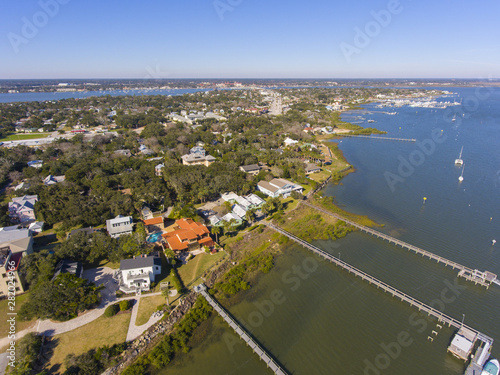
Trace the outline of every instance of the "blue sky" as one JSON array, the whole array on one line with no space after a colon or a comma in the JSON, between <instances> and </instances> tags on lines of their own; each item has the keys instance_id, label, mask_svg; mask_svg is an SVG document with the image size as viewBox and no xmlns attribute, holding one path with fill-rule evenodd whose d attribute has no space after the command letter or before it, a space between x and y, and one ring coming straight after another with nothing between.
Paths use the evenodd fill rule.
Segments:
<instances>
[{"instance_id":1,"label":"blue sky","mask_svg":"<svg viewBox=\"0 0 500 375\"><path fill-rule=\"evenodd\" d=\"M330 1L325 0L297 1L231 0L83 0L25 0L21 1L2 1L0 5L0 79L31 78L375 78L500 78L500 30L497 19L500 12L500 2L496 0L471 1L450 0ZM374 14L385 16L378 19Z\"/></svg>"}]
</instances>

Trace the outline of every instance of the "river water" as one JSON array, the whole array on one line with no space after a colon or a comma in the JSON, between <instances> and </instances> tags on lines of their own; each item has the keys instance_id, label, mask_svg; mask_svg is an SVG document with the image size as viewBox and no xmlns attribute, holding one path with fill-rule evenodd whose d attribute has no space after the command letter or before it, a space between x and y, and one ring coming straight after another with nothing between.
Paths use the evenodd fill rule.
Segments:
<instances>
[{"instance_id":1,"label":"river water","mask_svg":"<svg viewBox=\"0 0 500 375\"><path fill-rule=\"evenodd\" d=\"M334 196L337 204L350 211L369 216L384 226L381 230L403 240L473 268L490 271L500 275L500 242L492 247L492 239L500 240L500 90L456 89L455 101L463 103L446 109L405 107L397 108L378 108L371 103L363 111L344 112L344 121L360 121L363 126L373 125L388 132L387 137L414 138L419 142L401 142L350 138L342 140L341 149L357 170L336 186L330 185L325 190L325 195ZM229 310L291 374L393 374L397 375L446 374L463 374L464 363L446 352L454 331L447 327L440 328L434 319L426 319L413 308L326 262L295 245L276 261L276 267L241 297ZM317 241L316 245L380 279L460 320L497 340L493 348L493 356L500 357L500 287L494 285L488 290L456 277L456 271L362 233L354 233L339 241ZM243 375L272 373L232 332L219 316L210 319L210 326L204 341L158 374L234 374ZM462 170L453 164L462 146L465 165L462 183L457 182Z\"/></svg>"}]
</instances>

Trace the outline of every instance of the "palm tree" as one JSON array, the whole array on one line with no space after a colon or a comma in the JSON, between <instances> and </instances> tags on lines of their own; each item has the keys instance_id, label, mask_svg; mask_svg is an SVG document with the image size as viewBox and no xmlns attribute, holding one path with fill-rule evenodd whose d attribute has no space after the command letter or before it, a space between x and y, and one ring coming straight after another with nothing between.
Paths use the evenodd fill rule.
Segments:
<instances>
[{"instance_id":1,"label":"palm tree","mask_svg":"<svg viewBox=\"0 0 500 375\"><path fill-rule=\"evenodd\" d=\"M254 220L256 215L255 214L255 209L250 209L246 212L245 216L245 220L250 223Z\"/></svg>"},{"instance_id":2,"label":"palm tree","mask_svg":"<svg viewBox=\"0 0 500 375\"><path fill-rule=\"evenodd\" d=\"M211 229L211 233L215 235L216 237L216 241L218 244L218 235L220 234L221 230L222 229L218 226L212 226Z\"/></svg>"}]
</instances>

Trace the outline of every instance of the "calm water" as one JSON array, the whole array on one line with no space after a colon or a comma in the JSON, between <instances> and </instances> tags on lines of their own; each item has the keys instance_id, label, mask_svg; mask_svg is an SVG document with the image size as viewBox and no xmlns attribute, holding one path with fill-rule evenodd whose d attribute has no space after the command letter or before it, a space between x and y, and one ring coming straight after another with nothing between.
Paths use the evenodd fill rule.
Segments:
<instances>
[{"instance_id":1,"label":"calm water","mask_svg":"<svg viewBox=\"0 0 500 375\"><path fill-rule=\"evenodd\" d=\"M351 112L344 115L345 120L376 121L373 125L394 137L414 138L427 145L426 154L417 152L420 144L359 139L344 139L341 144L344 155L358 170L343 180L342 185L328 187L325 192L348 210L368 215L384 225L382 230L404 240L471 267L500 274L500 89L487 94L461 88L455 98L464 104L449 109L399 108L379 109L372 105L365 107L378 113ZM463 363L445 352L454 331L448 328L438 329L434 320L423 320L414 309L347 273L323 262L303 249L295 247L277 260L276 267L243 296L242 302L230 307L230 311L292 374L415 374L463 374ZM492 354L500 358L500 287L494 286L487 290L456 278L456 272L364 234L356 233L338 241L319 241L317 245L375 276L458 319L465 317L465 322L497 340ZM213 317L206 341L159 374L270 374L249 348L245 347L219 317ZM463 146L464 182L458 183L461 170L453 164ZM417 165L412 168L398 170L404 159ZM388 184L388 172L400 177ZM427 339L434 329L438 334L432 343ZM459 112L452 123L451 110ZM495 237L499 241L495 247L490 244ZM291 275L297 269L302 279ZM393 116L382 113L394 111L398 114Z\"/></svg>"},{"instance_id":2,"label":"calm water","mask_svg":"<svg viewBox=\"0 0 500 375\"><path fill-rule=\"evenodd\" d=\"M0 103L17 102L21 102L57 100L73 98L80 99L96 96L103 96L108 95L112 96L141 95L180 95L204 91L210 91L213 89L159 89L155 90L111 90L78 92L64 92L42 93L14 93L10 94L6 93L0 93Z\"/></svg>"}]
</instances>

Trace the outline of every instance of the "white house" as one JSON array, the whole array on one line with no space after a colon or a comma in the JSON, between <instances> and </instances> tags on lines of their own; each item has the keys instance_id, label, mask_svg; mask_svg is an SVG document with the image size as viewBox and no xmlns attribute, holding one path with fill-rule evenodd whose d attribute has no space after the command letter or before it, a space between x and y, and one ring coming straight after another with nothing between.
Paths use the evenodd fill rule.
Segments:
<instances>
[{"instance_id":1,"label":"white house","mask_svg":"<svg viewBox=\"0 0 500 375\"><path fill-rule=\"evenodd\" d=\"M287 146L287 147L298 143L298 141L292 139L287 137L284 141L285 146Z\"/></svg>"},{"instance_id":2,"label":"white house","mask_svg":"<svg viewBox=\"0 0 500 375\"><path fill-rule=\"evenodd\" d=\"M285 198L289 196L292 191L297 191L302 194L303 189L300 185L296 184L284 179L278 178L280 179L274 179L268 182L264 180L259 182L257 185L257 189L263 193L271 197L277 197L282 196Z\"/></svg>"},{"instance_id":3,"label":"white house","mask_svg":"<svg viewBox=\"0 0 500 375\"><path fill-rule=\"evenodd\" d=\"M251 208L260 208L265 202L263 199L254 194L249 194L244 198L252 204Z\"/></svg>"},{"instance_id":4,"label":"white house","mask_svg":"<svg viewBox=\"0 0 500 375\"><path fill-rule=\"evenodd\" d=\"M125 216L119 215L113 219L107 220L106 223L107 230L109 235L114 238L117 238L125 234L131 234L133 229L133 220L131 216Z\"/></svg>"},{"instance_id":5,"label":"white house","mask_svg":"<svg viewBox=\"0 0 500 375\"><path fill-rule=\"evenodd\" d=\"M65 175L59 176L48 175L47 177L43 179L43 183L47 186L59 183L65 181Z\"/></svg>"},{"instance_id":6,"label":"white house","mask_svg":"<svg viewBox=\"0 0 500 375\"><path fill-rule=\"evenodd\" d=\"M120 265L120 290L126 293L131 293L141 291L149 290L151 283L155 281L155 276L161 274L161 258L157 255L150 255L148 256L144 255L130 259L121 260Z\"/></svg>"},{"instance_id":7,"label":"white house","mask_svg":"<svg viewBox=\"0 0 500 375\"><path fill-rule=\"evenodd\" d=\"M241 218L245 217L246 213L246 209L242 206L238 204L235 204L233 207L232 212L237 215Z\"/></svg>"}]
</instances>

